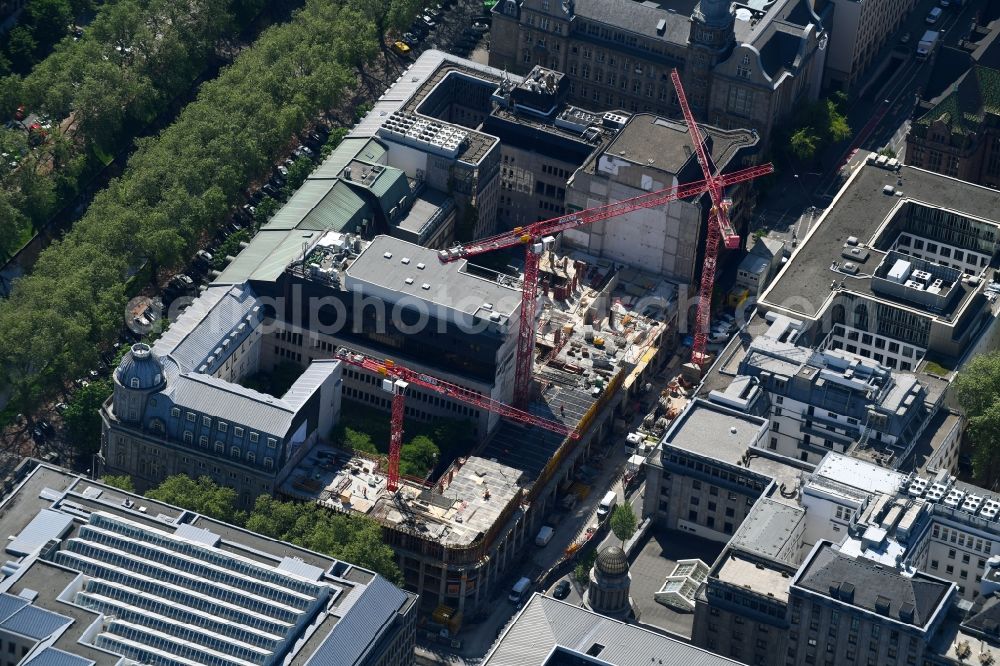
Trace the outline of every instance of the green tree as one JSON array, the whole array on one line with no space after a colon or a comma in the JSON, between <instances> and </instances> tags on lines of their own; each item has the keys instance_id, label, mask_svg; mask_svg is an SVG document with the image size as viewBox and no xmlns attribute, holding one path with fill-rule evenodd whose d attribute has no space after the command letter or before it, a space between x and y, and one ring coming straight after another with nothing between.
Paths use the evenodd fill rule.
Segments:
<instances>
[{"instance_id":1,"label":"green tree","mask_svg":"<svg viewBox=\"0 0 1000 666\"><path fill-rule=\"evenodd\" d=\"M274 538L282 540L374 570L396 584L402 582L392 549L384 543L381 526L370 518L356 514L333 513L315 504L303 504L280 501L262 494L258 499L246 522L246 529Z\"/></svg>"},{"instance_id":2,"label":"green tree","mask_svg":"<svg viewBox=\"0 0 1000 666\"><path fill-rule=\"evenodd\" d=\"M344 446L351 450L373 454L377 454L378 450L369 434L344 426L338 440Z\"/></svg>"},{"instance_id":3,"label":"green tree","mask_svg":"<svg viewBox=\"0 0 1000 666\"><path fill-rule=\"evenodd\" d=\"M597 549L591 547L584 553L578 556L578 563L574 569L573 576L576 581L582 585L588 584L590 571L596 562L597 554Z\"/></svg>"},{"instance_id":4,"label":"green tree","mask_svg":"<svg viewBox=\"0 0 1000 666\"><path fill-rule=\"evenodd\" d=\"M178 474L167 478L157 487L148 491L145 495L152 499L181 507L226 522L238 522L241 516L235 507L237 494L234 489L219 485L207 476L200 477L196 480L184 474Z\"/></svg>"},{"instance_id":5,"label":"green tree","mask_svg":"<svg viewBox=\"0 0 1000 666\"><path fill-rule=\"evenodd\" d=\"M110 475L108 476L104 476L101 480L104 484L129 492L136 492L132 478L126 475Z\"/></svg>"},{"instance_id":6,"label":"green tree","mask_svg":"<svg viewBox=\"0 0 1000 666\"><path fill-rule=\"evenodd\" d=\"M63 417L67 435L78 455L92 455L100 451L101 435L101 422L100 411L102 404L112 395L113 385L109 378L92 382L75 391L68 401Z\"/></svg>"},{"instance_id":7,"label":"green tree","mask_svg":"<svg viewBox=\"0 0 1000 666\"><path fill-rule=\"evenodd\" d=\"M633 536L637 528L637 518L631 506L627 504L618 504L612 512L610 519L611 523L611 529L615 536L621 541L623 546L625 542Z\"/></svg>"},{"instance_id":8,"label":"green tree","mask_svg":"<svg viewBox=\"0 0 1000 666\"><path fill-rule=\"evenodd\" d=\"M11 30L8 36L6 48L8 56L12 64L12 68L16 71L25 71L24 67L22 63L34 63L34 54L38 45L31 32L28 28L22 25L17 25Z\"/></svg>"},{"instance_id":9,"label":"green tree","mask_svg":"<svg viewBox=\"0 0 1000 666\"><path fill-rule=\"evenodd\" d=\"M795 131L791 136L789 142L789 146L791 151L795 157L801 160L806 161L812 160L816 155L819 139L812 131L810 127L803 127Z\"/></svg>"},{"instance_id":10,"label":"green tree","mask_svg":"<svg viewBox=\"0 0 1000 666\"><path fill-rule=\"evenodd\" d=\"M956 397L968 420L967 436L973 448L973 467L974 475L980 483L994 487L1000 474L1000 351L975 356L957 375L953 383Z\"/></svg>"},{"instance_id":11,"label":"green tree","mask_svg":"<svg viewBox=\"0 0 1000 666\"><path fill-rule=\"evenodd\" d=\"M435 467L440 452L438 446L428 437L424 435L418 435L400 448L400 470L402 474L418 477L424 477Z\"/></svg>"}]
</instances>

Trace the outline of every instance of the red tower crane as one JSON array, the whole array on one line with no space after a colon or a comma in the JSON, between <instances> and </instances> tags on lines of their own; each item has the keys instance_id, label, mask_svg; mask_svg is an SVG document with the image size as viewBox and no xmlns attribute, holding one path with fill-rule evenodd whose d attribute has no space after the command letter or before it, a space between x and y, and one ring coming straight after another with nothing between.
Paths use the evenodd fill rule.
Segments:
<instances>
[{"instance_id":1,"label":"red tower crane","mask_svg":"<svg viewBox=\"0 0 1000 666\"><path fill-rule=\"evenodd\" d=\"M720 241L724 240L726 247L730 249L739 248L741 240L731 223L728 211L732 202L723 198L724 177L719 174L704 148L700 131L691 111L676 67L671 73L671 78L701 167L712 203L709 215L705 251L696 316L691 362L700 367L707 361L707 335ZM774 170L768 163L768 172Z\"/></svg>"},{"instance_id":2,"label":"red tower crane","mask_svg":"<svg viewBox=\"0 0 1000 666\"><path fill-rule=\"evenodd\" d=\"M399 463L405 411L405 392L410 384L529 425L534 425L576 439L580 436L576 431L558 422L539 417L471 390L405 367L390 360L382 360L342 347L335 354L336 358L348 364L368 371L383 377L383 389L392 393L388 480L386 485L391 492L399 488Z\"/></svg>"},{"instance_id":3,"label":"red tower crane","mask_svg":"<svg viewBox=\"0 0 1000 666\"><path fill-rule=\"evenodd\" d=\"M647 193L631 198L537 222L463 245L459 245L439 252L440 261L447 262L512 247L521 244L525 245L525 261L516 366L514 405L524 408L530 398L535 340L534 320L536 311L539 261L547 239L557 233L615 217L637 210L653 207L673 201L699 195L715 187L721 192L724 187L741 183L772 172L774 166L767 164L745 169L705 180ZM698 143L699 155L703 151Z\"/></svg>"}]
</instances>

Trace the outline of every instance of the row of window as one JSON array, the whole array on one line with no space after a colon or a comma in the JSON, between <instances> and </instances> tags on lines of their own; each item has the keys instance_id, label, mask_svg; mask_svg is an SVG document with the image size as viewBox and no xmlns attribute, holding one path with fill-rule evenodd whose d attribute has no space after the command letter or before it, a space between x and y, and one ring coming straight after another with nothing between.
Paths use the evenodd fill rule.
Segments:
<instances>
[{"instance_id":1,"label":"row of window","mask_svg":"<svg viewBox=\"0 0 1000 666\"><path fill-rule=\"evenodd\" d=\"M218 420L214 424L219 433L228 433L229 429L229 425L226 421ZM243 426L234 426L232 435L236 438L243 438L247 433ZM201 425L207 429L211 429L213 424L212 416L202 415L201 420ZM259 442L260 433L251 430L248 434L248 440L251 444ZM188 410L185 414L186 421L194 424L197 420L197 413ZM185 431L183 440L187 443L192 443L193 439L193 431ZM171 410L171 416L174 418L180 418L182 409L174 406ZM276 438L267 437L267 447L274 448L277 443ZM208 436L202 435L201 439L207 448Z\"/></svg>"},{"instance_id":2,"label":"row of window","mask_svg":"<svg viewBox=\"0 0 1000 666\"><path fill-rule=\"evenodd\" d=\"M969 548L977 552L983 552L989 554L992 548L992 543L988 540L984 541L982 538L974 537L971 535L967 535L959 530L951 528L943 527L939 524L935 524L932 529L932 537L939 538L943 541L952 543L964 548ZM984 566L985 561L980 559L980 567ZM968 558L964 561L968 562Z\"/></svg>"}]
</instances>

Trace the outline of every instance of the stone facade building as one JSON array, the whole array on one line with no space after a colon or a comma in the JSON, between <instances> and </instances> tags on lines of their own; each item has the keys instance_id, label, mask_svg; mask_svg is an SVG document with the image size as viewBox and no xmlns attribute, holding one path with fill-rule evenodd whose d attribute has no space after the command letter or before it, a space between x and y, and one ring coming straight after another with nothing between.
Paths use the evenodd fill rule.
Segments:
<instances>
[{"instance_id":1,"label":"stone facade building","mask_svg":"<svg viewBox=\"0 0 1000 666\"><path fill-rule=\"evenodd\" d=\"M825 62L825 18L815 14L808 3L797 0L780 0L764 11L741 5L734 13L726 0L711 0L673 4L625 0L501 0L493 10L490 65L522 74L538 64L566 73L571 101L601 110L616 109L678 117L679 108L670 78L671 69L679 68L695 117L724 129L741 128L757 130L765 147L775 124L793 112L798 105L817 98Z\"/></svg>"}]
</instances>

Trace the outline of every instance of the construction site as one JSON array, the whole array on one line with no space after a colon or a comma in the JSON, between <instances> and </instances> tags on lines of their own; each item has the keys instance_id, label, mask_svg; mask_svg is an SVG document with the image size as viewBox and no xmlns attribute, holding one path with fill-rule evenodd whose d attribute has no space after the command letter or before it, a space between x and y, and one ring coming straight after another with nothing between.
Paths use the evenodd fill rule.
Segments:
<instances>
[{"instance_id":1,"label":"construction site","mask_svg":"<svg viewBox=\"0 0 1000 666\"><path fill-rule=\"evenodd\" d=\"M403 401L426 402L416 395L429 394L503 416L474 449L453 461L437 479L392 478L387 460L342 451L324 443L312 449L284 481L279 491L292 499L317 501L330 509L363 513L382 523L387 541L397 552L407 588L420 592L423 608L451 618L445 622L456 629L462 618L481 610L490 602L493 586L507 577L510 565L520 559L524 546L571 492L587 492L586 484L575 483L579 468L595 448L612 444L615 424L650 377L663 368L667 337L676 335L676 284L604 261L544 251L539 260L539 321L528 404L521 410L430 375L424 366L418 373L404 369L405 359L379 362L366 355L338 352L334 356L377 380L390 408L389 421L397 403L401 414L409 414ZM646 309L650 293L659 295L657 308ZM346 274L357 273L348 264ZM288 270L303 275L297 266Z\"/></svg>"}]
</instances>

